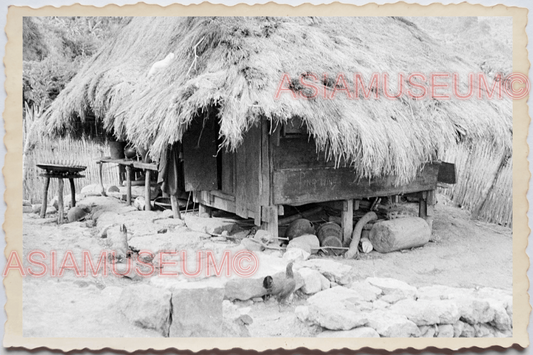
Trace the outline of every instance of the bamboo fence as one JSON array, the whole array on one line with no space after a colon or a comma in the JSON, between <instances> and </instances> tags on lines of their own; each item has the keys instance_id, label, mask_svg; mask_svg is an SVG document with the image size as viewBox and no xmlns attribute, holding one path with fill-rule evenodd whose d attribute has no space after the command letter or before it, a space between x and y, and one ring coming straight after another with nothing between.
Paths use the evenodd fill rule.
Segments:
<instances>
[{"instance_id":1,"label":"bamboo fence","mask_svg":"<svg viewBox=\"0 0 533 355\"><path fill-rule=\"evenodd\" d=\"M505 226L511 227L513 218L512 183L512 159L505 159L500 155L495 155L483 146L477 145L473 146L460 146L456 149L448 151L444 160L456 164L457 178L458 183L440 191L446 195L457 205L470 211L478 219Z\"/></svg>"},{"instance_id":2,"label":"bamboo fence","mask_svg":"<svg viewBox=\"0 0 533 355\"><path fill-rule=\"evenodd\" d=\"M37 144L36 148L31 151L28 156L26 162L27 176L23 183L23 198L29 200L33 203L41 203L44 181L44 179L38 175L45 172L36 166L36 164L56 160L64 160L73 161L88 168L81 173L86 178L74 179L77 193L86 185L99 183L99 170L96 160L101 157L106 156L110 156L109 147L103 144L83 140L75 141L64 139L51 140L46 138L41 138ZM104 164L103 169L103 180L105 185L118 184L119 180L117 165L109 164ZM51 179L48 196L50 201L53 197L57 195L58 187L58 183L57 179ZM65 195L71 193L67 185L66 185Z\"/></svg>"}]
</instances>

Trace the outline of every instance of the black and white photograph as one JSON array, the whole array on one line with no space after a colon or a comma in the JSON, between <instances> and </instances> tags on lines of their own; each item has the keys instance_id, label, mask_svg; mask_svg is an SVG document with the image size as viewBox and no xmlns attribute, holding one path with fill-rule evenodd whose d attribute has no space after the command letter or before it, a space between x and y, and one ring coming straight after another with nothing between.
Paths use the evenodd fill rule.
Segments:
<instances>
[{"instance_id":1,"label":"black and white photograph","mask_svg":"<svg viewBox=\"0 0 533 355\"><path fill-rule=\"evenodd\" d=\"M164 17L90 16L24 16L22 23L22 132L22 255L9 254L7 272L22 273L22 333L25 338L496 338L513 338L513 101L527 97L528 77L513 71L513 18L509 16L368 16L320 17L168 16Z\"/></svg>"}]
</instances>

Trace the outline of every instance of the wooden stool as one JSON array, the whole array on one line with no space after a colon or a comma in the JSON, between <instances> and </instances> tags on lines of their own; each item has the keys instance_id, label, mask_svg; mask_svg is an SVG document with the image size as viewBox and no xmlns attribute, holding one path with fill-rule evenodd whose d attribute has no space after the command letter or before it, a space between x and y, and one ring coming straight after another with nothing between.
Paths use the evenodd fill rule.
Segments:
<instances>
[{"instance_id":1,"label":"wooden stool","mask_svg":"<svg viewBox=\"0 0 533 355\"><path fill-rule=\"evenodd\" d=\"M43 192L43 197L40 216L41 218L45 218L47 207L47 202L48 190L50 183L51 178L58 178L58 223L60 224L64 222L64 212L63 191L64 183L63 179L67 178L69 180L71 193L71 201L72 207L75 207L76 202L75 197L75 188L74 179L86 177L79 174L63 174L55 172L48 172L39 175L45 178L45 182Z\"/></svg>"},{"instance_id":2,"label":"wooden stool","mask_svg":"<svg viewBox=\"0 0 533 355\"><path fill-rule=\"evenodd\" d=\"M125 166L126 170L126 181L127 195L126 197L128 205L131 205L131 191L132 171L132 167L135 162L135 160L102 158L96 161L99 166L99 176L101 188L101 196L107 196L103 183L103 174L102 170L103 168L103 164L111 163L120 165Z\"/></svg>"}]
</instances>

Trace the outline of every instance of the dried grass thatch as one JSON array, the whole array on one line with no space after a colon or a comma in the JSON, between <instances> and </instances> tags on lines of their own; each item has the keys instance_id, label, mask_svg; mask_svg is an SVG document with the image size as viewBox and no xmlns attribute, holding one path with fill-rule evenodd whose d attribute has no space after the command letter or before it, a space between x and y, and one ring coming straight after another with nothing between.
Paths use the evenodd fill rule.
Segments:
<instances>
[{"instance_id":1,"label":"dried grass thatch","mask_svg":"<svg viewBox=\"0 0 533 355\"><path fill-rule=\"evenodd\" d=\"M485 141L492 150L510 149L512 136L512 108L510 100L440 100L432 99L415 100L408 97L391 100L380 95L379 99L350 99L340 91L334 99L295 100L286 92L276 101L275 94L283 74L287 73L294 82L307 73L328 74L324 85L329 91L338 73L344 73L349 87L353 88L353 73L361 73L367 81L374 72L389 73L393 93L396 89L396 73L422 72L428 74L436 72L458 73L463 78L462 92L466 92L466 74L480 71L457 54L448 52L410 21L402 18L364 17L322 18L217 17L180 18L155 18L136 18L90 61L65 89L53 104L46 117L46 129L49 134L79 137L99 131L98 126L122 139L127 139L139 145L148 145L156 158L169 143L180 140L191 121L211 107L217 107L223 144L231 149L236 148L249 127L265 116L275 125L295 117L303 119L321 151L336 162L346 161L355 167L360 176L371 177L393 174L401 184L414 177L422 164L442 157L446 149L462 141ZM148 73L153 63L166 57L170 52L176 55L169 66L148 78ZM297 92L303 89L296 85L292 88Z\"/></svg>"}]
</instances>

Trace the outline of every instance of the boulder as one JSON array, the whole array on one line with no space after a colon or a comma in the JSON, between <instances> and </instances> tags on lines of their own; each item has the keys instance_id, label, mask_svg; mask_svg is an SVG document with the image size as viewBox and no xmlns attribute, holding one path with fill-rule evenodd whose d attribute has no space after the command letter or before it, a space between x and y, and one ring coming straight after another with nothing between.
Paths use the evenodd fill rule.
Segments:
<instances>
[{"instance_id":1,"label":"boulder","mask_svg":"<svg viewBox=\"0 0 533 355\"><path fill-rule=\"evenodd\" d=\"M336 282L340 284L345 284L348 280L353 267L328 259L311 259L313 260L308 260L301 264L303 267L307 267L316 270L322 274L331 281Z\"/></svg>"},{"instance_id":2,"label":"boulder","mask_svg":"<svg viewBox=\"0 0 533 355\"><path fill-rule=\"evenodd\" d=\"M492 300L497 301L502 303L506 310L511 320L513 316L512 308L513 304L513 296L511 291L504 290L486 287L478 290L474 293L477 298L486 299L490 304Z\"/></svg>"},{"instance_id":3,"label":"boulder","mask_svg":"<svg viewBox=\"0 0 533 355\"><path fill-rule=\"evenodd\" d=\"M198 217L190 215L185 215L184 218L185 223L188 228L194 231L211 234L222 234L223 231L227 231L230 235L235 225L235 221L230 219L216 218L206 218Z\"/></svg>"},{"instance_id":4,"label":"boulder","mask_svg":"<svg viewBox=\"0 0 533 355\"><path fill-rule=\"evenodd\" d=\"M461 297L454 300L457 305L459 309L461 320L467 323L472 325L478 323L488 323L494 321L495 312L493 308L491 308L488 302L484 300L475 299L468 297Z\"/></svg>"},{"instance_id":5,"label":"boulder","mask_svg":"<svg viewBox=\"0 0 533 355\"><path fill-rule=\"evenodd\" d=\"M415 287L411 286L404 282L396 279L388 278L384 278L370 277L365 280L372 285L379 288L383 291L384 295L388 295L395 294L403 296L403 298L417 298L418 292Z\"/></svg>"},{"instance_id":6,"label":"boulder","mask_svg":"<svg viewBox=\"0 0 533 355\"><path fill-rule=\"evenodd\" d=\"M427 325L423 325L418 327L420 332L419 337L424 338L431 338L436 336L437 330L438 329L436 325L430 325L432 326Z\"/></svg>"},{"instance_id":7,"label":"boulder","mask_svg":"<svg viewBox=\"0 0 533 355\"><path fill-rule=\"evenodd\" d=\"M342 307L340 307L336 304L322 304L318 305L309 306L309 319L312 323L317 324L324 328L332 330L349 330L366 324L368 320L361 312L352 311Z\"/></svg>"},{"instance_id":8,"label":"boulder","mask_svg":"<svg viewBox=\"0 0 533 355\"><path fill-rule=\"evenodd\" d=\"M22 201L22 205L25 206L30 206L32 205L30 200L27 200L23 199Z\"/></svg>"},{"instance_id":9,"label":"boulder","mask_svg":"<svg viewBox=\"0 0 533 355\"><path fill-rule=\"evenodd\" d=\"M382 290L380 288L373 286L369 283L366 281L355 281L357 282L353 282L350 286L350 290L351 289L355 291L366 301L375 301L378 297L378 296L382 294Z\"/></svg>"},{"instance_id":10,"label":"boulder","mask_svg":"<svg viewBox=\"0 0 533 355\"><path fill-rule=\"evenodd\" d=\"M444 324L438 326L438 330L437 337L440 338L450 338L454 337L454 326L451 324Z\"/></svg>"},{"instance_id":11,"label":"boulder","mask_svg":"<svg viewBox=\"0 0 533 355\"><path fill-rule=\"evenodd\" d=\"M24 206L23 204L22 208L22 212L25 213L34 213L32 206Z\"/></svg>"},{"instance_id":12,"label":"boulder","mask_svg":"<svg viewBox=\"0 0 533 355\"><path fill-rule=\"evenodd\" d=\"M460 337L463 337L472 338L476 336L476 332L473 326L467 323L463 322L463 328ZM454 331L455 333L455 328Z\"/></svg>"},{"instance_id":13,"label":"boulder","mask_svg":"<svg viewBox=\"0 0 533 355\"><path fill-rule=\"evenodd\" d=\"M331 288L317 293L308 299L309 311L309 320L325 328L332 330L348 330L356 327L365 325L367 320L362 311L371 309L372 307L369 303L364 301L356 291L340 286L339 287Z\"/></svg>"},{"instance_id":14,"label":"boulder","mask_svg":"<svg viewBox=\"0 0 533 355\"><path fill-rule=\"evenodd\" d=\"M331 287L331 283L330 282L326 277L321 274L320 275L322 290L330 289L329 288Z\"/></svg>"},{"instance_id":15,"label":"boulder","mask_svg":"<svg viewBox=\"0 0 533 355\"><path fill-rule=\"evenodd\" d=\"M367 327L359 327L351 330L343 331L331 331L327 330L317 335L317 337L322 338L380 338L379 334L373 328Z\"/></svg>"},{"instance_id":16,"label":"boulder","mask_svg":"<svg viewBox=\"0 0 533 355\"><path fill-rule=\"evenodd\" d=\"M453 336L456 337L461 337L462 334L464 330L465 324L465 323L460 320L453 324L453 332L454 330Z\"/></svg>"},{"instance_id":17,"label":"boulder","mask_svg":"<svg viewBox=\"0 0 533 355\"><path fill-rule=\"evenodd\" d=\"M164 336L168 336L169 332L171 309L171 305L170 300L172 295L169 291L152 287L147 285L138 284L129 286L123 289L118 302L118 307L121 313L132 323L143 328L154 329Z\"/></svg>"},{"instance_id":18,"label":"boulder","mask_svg":"<svg viewBox=\"0 0 533 355\"><path fill-rule=\"evenodd\" d=\"M394 312L405 316L419 326L425 325L442 324L453 324L458 321L460 316L459 309L453 301L447 300L420 300L416 301L411 299L406 299L398 302L390 307L390 310Z\"/></svg>"},{"instance_id":19,"label":"boulder","mask_svg":"<svg viewBox=\"0 0 533 355\"><path fill-rule=\"evenodd\" d=\"M294 248L287 249L285 253L283 255L283 260L287 262L287 263L293 261L297 262L306 260L310 257L310 253L309 253L302 249L294 247Z\"/></svg>"},{"instance_id":20,"label":"boulder","mask_svg":"<svg viewBox=\"0 0 533 355\"><path fill-rule=\"evenodd\" d=\"M475 337L494 337L494 333L493 329L489 326L485 324L476 324L472 327L474 327L475 333Z\"/></svg>"},{"instance_id":21,"label":"boulder","mask_svg":"<svg viewBox=\"0 0 533 355\"><path fill-rule=\"evenodd\" d=\"M35 204L31 206L33 214L34 213L39 214L41 210L42 206L42 204ZM24 211L23 212L24 214Z\"/></svg>"},{"instance_id":22,"label":"boulder","mask_svg":"<svg viewBox=\"0 0 533 355\"><path fill-rule=\"evenodd\" d=\"M314 235L310 234L305 234L298 237L293 238L289 243L287 248L294 248L294 247L302 249L308 253L312 254L317 252L319 247L320 247L320 243L318 237Z\"/></svg>"},{"instance_id":23,"label":"boulder","mask_svg":"<svg viewBox=\"0 0 533 355\"><path fill-rule=\"evenodd\" d=\"M225 298L231 300L247 300L266 295L267 291L263 286L263 279L241 278L236 278L234 279L230 279L225 285Z\"/></svg>"},{"instance_id":24,"label":"boulder","mask_svg":"<svg viewBox=\"0 0 533 355\"><path fill-rule=\"evenodd\" d=\"M376 330L380 336L387 337L400 337L404 338L413 337L417 337L421 334L417 325L402 315L396 314L387 310L376 310L366 314L368 320L367 325Z\"/></svg>"},{"instance_id":25,"label":"boulder","mask_svg":"<svg viewBox=\"0 0 533 355\"><path fill-rule=\"evenodd\" d=\"M301 274L304 282L303 288L302 286L302 291L307 294L313 294L318 292L322 290L322 275L317 271L312 269L306 268L301 268L297 271Z\"/></svg>"},{"instance_id":26,"label":"boulder","mask_svg":"<svg viewBox=\"0 0 533 355\"><path fill-rule=\"evenodd\" d=\"M245 326L232 321L226 322L223 317L223 308L222 304L224 296L224 288L220 287L208 287L196 282L185 283L179 288L172 289L172 322L169 333L169 337L233 337L248 336L247 330Z\"/></svg>"},{"instance_id":27,"label":"boulder","mask_svg":"<svg viewBox=\"0 0 533 355\"><path fill-rule=\"evenodd\" d=\"M69 210L67 214L67 218L69 222L74 222L79 221L87 216L90 212L90 211L87 207L77 206L70 209Z\"/></svg>"},{"instance_id":28,"label":"boulder","mask_svg":"<svg viewBox=\"0 0 533 355\"><path fill-rule=\"evenodd\" d=\"M488 302L490 306L494 311L494 319L490 324L500 331L506 331L512 329L512 320L507 312L506 308L503 302L496 300L490 299L485 300Z\"/></svg>"}]
</instances>

